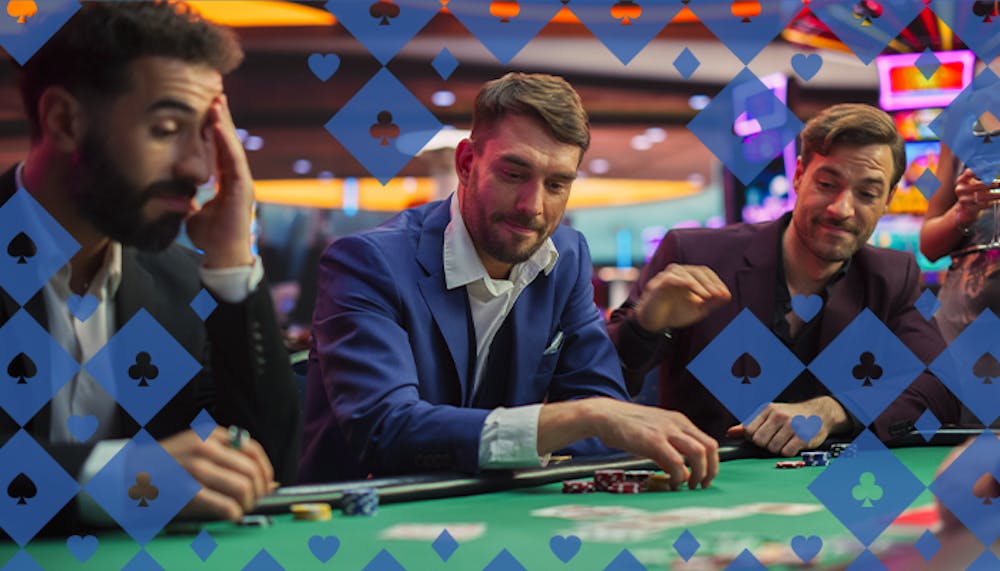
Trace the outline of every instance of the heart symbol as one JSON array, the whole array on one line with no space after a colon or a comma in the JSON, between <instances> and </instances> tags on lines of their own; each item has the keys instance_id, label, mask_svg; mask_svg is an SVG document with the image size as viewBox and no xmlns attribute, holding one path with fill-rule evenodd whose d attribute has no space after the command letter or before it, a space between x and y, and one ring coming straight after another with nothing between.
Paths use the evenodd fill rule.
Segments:
<instances>
[{"instance_id":1,"label":"heart symbol","mask_svg":"<svg viewBox=\"0 0 1000 571\"><path fill-rule=\"evenodd\" d=\"M89 535L82 537L78 535L73 535L67 538L66 544L68 549L75 558L81 563L85 562L94 555L99 545L99 541L95 536Z\"/></svg>"},{"instance_id":2,"label":"heart symbol","mask_svg":"<svg viewBox=\"0 0 1000 571\"><path fill-rule=\"evenodd\" d=\"M83 442L89 440L96 430L98 426L98 420L96 416L92 415L83 416L77 415L71 415L67 421L67 425L70 432L78 441Z\"/></svg>"},{"instance_id":3,"label":"heart symbol","mask_svg":"<svg viewBox=\"0 0 1000 571\"><path fill-rule=\"evenodd\" d=\"M819 312L823 305L823 299L818 295L812 295L806 296L798 294L792 297L791 303L793 311L806 323L810 322Z\"/></svg>"},{"instance_id":4,"label":"heart symbol","mask_svg":"<svg viewBox=\"0 0 1000 571\"><path fill-rule=\"evenodd\" d=\"M309 548L312 553L321 563L325 563L335 555L339 549L340 541L338 537L334 536L325 536L315 535L309 538L308 543Z\"/></svg>"},{"instance_id":5,"label":"heart symbol","mask_svg":"<svg viewBox=\"0 0 1000 571\"><path fill-rule=\"evenodd\" d=\"M83 296L76 294L71 294L67 301L68 308L75 317L81 321L86 321L92 315L99 305L99 301L97 297L91 294Z\"/></svg>"},{"instance_id":6,"label":"heart symbol","mask_svg":"<svg viewBox=\"0 0 1000 571\"><path fill-rule=\"evenodd\" d=\"M791 421L791 426L793 430L803 442L810 442L818 433L822 427L822 419L818 416L814 415L807 417L800 415L795 415Z\"/></svg>"},{"instance_id":7,"label":"heart symbol","mask_svg":"<svg viewBox=\"0 0 1000 571\"><path fill-rule=\"evenodd\" d=\"M795 554L806 564L815 557L822 548L823 542L821 538L817 536L812 536L806 537L798 534L791 541L791 546Z\"/></svg>"},{"instance_id":8,"label":"heart symbol","mask_svg":"<svg viewBox=\"0 0 1000 571\"><path fill-rule=\"evenodd\" d=\"M792 56L791 61L792 66L795 71L804 81L808 81L817 74L823 64L822 57L818 54L810 54L808 55L799 53Z\"/></svg>"},{"instance_id":9,"label":"heart symbol","mask_svg":"<svg viewBox=\"0 0 1000 571\"><path fill-rule=\"evenodd\" d=\"M551 537L549 543L551 551L565 564L577 554L581 547L581 541L579 537L574 535L566 536L555 535Z\"/></svg>"},{"instance_id":10,"label":"heart symbol","mask_svg":"<svg viewBox=\"0 0 1000 571\"><path fill-rule=\"evenodd\" d=\"M312 53L308 59L308 65L310 69L316 77L325 82L339 69L340 59L336 54L328 54Z\"/></svg>"}]
</instances>

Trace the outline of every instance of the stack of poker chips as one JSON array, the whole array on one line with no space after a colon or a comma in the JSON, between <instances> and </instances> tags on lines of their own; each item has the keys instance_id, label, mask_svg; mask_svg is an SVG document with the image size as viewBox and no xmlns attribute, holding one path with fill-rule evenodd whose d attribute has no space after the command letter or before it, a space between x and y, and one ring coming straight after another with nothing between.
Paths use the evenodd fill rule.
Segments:
<instances>
[{"instance_id":1,"label":"stack of poker chips","mask_svg":"<svg viewBox=\"0 0 1000 571\"><path fill-rule=\"evenodd\" d=\"M810 451L812 452L807 451L802 453L802 458L806 466L825 466L829 464L830 458L830 452Z\"/></svg>"},{"instance_id":2,"label":"stack of poker chips","mask_svg":"<svg viewBox=\"0 0 1000 571\"><path fill-rule=\"evenodd\" d=\"M594 480L597 491L609 491L612 485L626 482L625 481L625 471L618 469L611 469L607 470L597 470L594 474Z\"/></svg>"},{"instance_id":3,"label":"stack of poker chips","mask_svg":"<svg viewBox=\"0 0 1000 571\"><path fill-rule=\"evenodd\" d=\"M563 482L563 493L581 494L582 493L592 493L596 491L596 483L592 480L572 480Z\"/></svg>"},{"instance_id":4,"label":"stack of poker chips","mask_svg":"<svg viewBox=\"0 0 1000 571\"><path fill-rule=\"evenodd\" d=\"M836 443L830 445L830 454L832 458L836 458L842 455L846 457L855 456L856 448L852 443Z\"/></svg>"},{"instance_id":5,"label":"stack of poker chips","mask_svg":"<svg viewBox=\"0 0 1000 571\"><path fill-rule=\"evenodd\" d=\"M653 471L647 470L632 470L625 472L625 482L634 482L640 484L642 491L647 490L649 479L653 475Z\"/></svg>"},{"instance_id":6,"label":"stack of poker chips","mask_svg":"<svg viewBox=\"0 0 1000 571\"><path fill-rule=\"evenodd\" d=\"M377 510L379 499L378 493L375 488L365 487L344 492L341 499L341 509L345 515L361 515L370 516L375 514Z\"/></svg>"},{"instance_id":7,"label":"stack of poker chips","mask_svg":"<svg viewBox=\"0 0 1000 571\"><path fill-rule=\"evenodd\" d=\"M290 510L295 520L304 521L327 521L331 519L332 513L331 506L326 503L301 503L291 505Z\"/></svg>"},{"instance_id":8,"label":"stack of poker chips","mask_svg":"<svg viewBox=\"0 0 1000 571\"><path fill-rule=\"evenodd\" d=\"M563 481L562 493L589 493L597 491L622 494L634 494L649 491L671 491L669 475L648 470L636 470L626 471L618 469L596 470L593 480L571 480Z\"/></svg>"},{"instance_id":9,"label":"stack of poker chips","mask_svg":"<svg viewBox=\"0 0 1000 571\"><path fill-rule=\"evenodd\" d=\"M792 469L801 468L807 465L802 461L776 461L776 468L781 469Z\"/></svg>"},{"instance_id":10,"label":"stack of poker chips","mask_svg":"<svg viewBox=\"0 0 1000 571\"><path fill-rule=\"evenodd\" d=\"M671 491L670 480L670 475L663 473L655 473L650 475L647 481L647 491L655 492L666 491Z\"/></svg>"},{"instance_id":11,"label":"stack of poker chips","mask_svg":"<svg viewBox=\"0 0 1000 571\"><path fill-rule=\"evenodd\" d=\"M614 483L609 486L607 491L611 493L622 494L637 494L643 491L643 486L640 482L630 481L624 481L622 482Z\"/></svg>"}]
</instances>

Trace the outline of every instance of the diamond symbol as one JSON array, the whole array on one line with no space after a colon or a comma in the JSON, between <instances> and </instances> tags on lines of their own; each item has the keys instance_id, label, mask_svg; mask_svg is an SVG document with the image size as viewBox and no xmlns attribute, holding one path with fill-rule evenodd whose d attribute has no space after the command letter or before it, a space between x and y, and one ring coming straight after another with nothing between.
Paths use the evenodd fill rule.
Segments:
<instances>
[{"instance_id":1,"label":"diamond symbol","mask_svg":"<svg viewBox=\"0 0 1000 571\"><path fill-rule=\"evenodd\" d=\"M344 145L359 162L376 178L385 184L404 166L413 158L413 152L404 152L395 143L403 135L411 135L417 139L406 138L407 148L420 150L441 128L441 123L389 71L383 68L335 115L326 123L325 128Z\"/></svg>"},{"instance_id":2,"label":"diamond symbol","mask_svg":"<svg viewBox=\"0 0 1000 571\"><path fill-rule=\"evenodd\" d=\"M929 289L925 289L916 301L915 306L924 318L926 320L930 320L940 306L940 303L934 294Z\"/></svg>"},{"instance_id":3,"label":"diamond symbol","mask_svg":"<svg viewBox=\"0 0 1000 571\"><path fill-rule=\"evenodd\" d=\"M762 49L778 35L803 7L799 0L772 0L768 2L759 2L755 15L748 14L744 17L734 17L731 2L696 2L688 5L689 9L696 14L699 20L745 64L749 64Z\"/></svg>"},{"instance_id":4,"label":"diamond symbol","mask_svg":"<svg viewBox=\"0 0 1000 571\"><path fill-rule=\"evenodd\" d=\"M189 305L203 322L214 310L218 305L213 296L209 293L207 289L202 288Z\"/></svg>"},{"instance_id":5,"label":"diamond symbol","mask_svg":"<svg viewBox=\"0 0 1000 571\"><path fill-rule=\"evenodd\" d=\"M0 450L0 489L8 492L0 496L0 527L19 545L23 546L68 503L79 490L77 483L25 431L19 429Z\"/></svg>"},{"instance_id":6,"label":"diamond symbol","mask_svg":"<svg viewBox=\"0 0 1000 571\"><path fill-rule=\"evenodd\" d=\"M1000 145L991 142L987 134L981 131L978 121L983 114L988 112L1000 118L1000 79L988 67L980 73L973 80L929 126L954 153L960 159L982 180L987 181L1000 177Z\"/></svg>"},{"instance_id":7,"label":"diamond symbol","mask_svg":"<svg viewBox=\"0 0 1000 571\"><path fill-rule=\"evenodd\" d=\"M196 538L191 542L190 547L200 559L204 562L208 559L217 547L217 543L211 535L205 530L203 528Z\"/></svg>"},{"instance_id":8,"label":"diamond symbol","mask_svg":"<svg viewBox=\"0 0 1000 571\"><path fill-rule=\"evenodd\" d=\"M458 547L458 543L445 528L435 540L432 544L432 547L441 559L446 562Z\"/></svg>"},{"instance_id":9,"label":"diamond symbol","mask_svg":"<svg viewBox=\"0 0 1000 571\"><path fill-rule=\"evenodd\" d=\"M966 568L966 571L994 571L1000 567L1000 560L994 555L990 549L987 549Z\"/></svg>"},{"instance_id":10,"label":"diamond symbol","mask_svg":"<svg viewBox=\"0 0 1000 571\"><path fill-rule=\"evenodd\" d=\"M362 571L407 571L386 549L382 549L375 557L366 564Z\"/></svg>"},{"instance_id":11,"label":"diamond symbol","mask_svg":"<svg viewBox=\"0 0 1000 571\"><path fill-rule=\"evenodd\" d=\"M850 564L846 567L844 571L888 571L885 566L871 551L865 550Z\"/></svg>"},{"instance_id":12,"label":"diamond symbol","mask_svg":"<svg viewBox=\"0 0 1000 571\"><path fill-rule=\"evenodd\" d=\"M646 571L646 567L641 564L630 552L628 549L623 549L604 569L604 571Z\"/></svg>"},{"instance_id":13,"label":"diamond symbol","mask_svg":"<svg viewBox=\"0 0 1000 571\"><path fill-rule=\"evenodd\" d=\"M854 442L856 453L850 456L841 455L817 476L808 487L811 493L866 546L871 544L926 488L870 431L866 430Z\"/></svg>"},{"instance_id":14,"label":"diamond symbol","mask_svg":"<svg viewBox=\"0 0 1000 571\"><path fill-rule=\"evenodd\" d=\"M914 64L924 77L929 80L934 75L941 65L941 62L934 52L928 46L915 61Z\"/></svg>"},{"instance_id":15,"label":"diamond symbol","mask_svg":"<svg viewBox=\"0 0 1000 571\"><path fill-rule=\"evenodd\" d=\"M432 61L431 65L443 80L447 80L457 67L459 62L447 48L443 48L439 53Z\"/></svg>"},{"instance_id":16,"label":"diamond symbol","mask_svg":"<svg viewBox=\"0 0 1000 571\"><path fill-rule=\"evenodd\" d=\"M200 491L201 485L188 474L145 430L140 430L83 488L128 533L141 545L145 545Z\"/></svg>"},{"instance_id":17,"label":"diamond symbol","mask_svg":"<svg viewBox=\"0 0 1000 571\"><path fill-rule=\"evenodd\" d=\"M17 551L6 563L0 570L1 571L43 571L45 570L24 551Z\"/></svg>"},{"instance_id":18,"label":"diamond symbol","mask_svg":"<svg viewBox=\"0 0 1000 571\"><path fill-rule=\"evenodd\" d=\"M987 425L991 424L1000 410L1000 396L994 388L1000 380L994 381L995 377L1000 377L996 340L1000 334L1000 321L991 310L985 309L974 321L967 326L929 366L932 373L982 421Z\"/></svg>"},{"instance_id":19,"label":"diamond symbol","mask_svg":"<svg viewBox=\"0 0 1000 571\"><path fill-rule=\"evenodd\" d=\"M646 0L634 5L632 15L627 12L616 12L610 0L574 0L568 7L573 13L596 38L626 66L677 14L683 6L674 0ZM632 4L632 2L622 2L618 4Z\"/></svg>"},{"instance_id":20,"label":"diamond symbol","mask_svg":"<svg viewBox=\"0 0 1000 571\"><path fill-rule=\"evenodd\" d=\"M937 177L928 167L923 172L914 183L916 187L928 201L939 188L941 184Z\"/></svg>"},{"instance_id":21,"label":"diamond symbol","mask_svg":"<svg viewBox=\"0 0 1000 571\"><path fill-rule=\"evenodd\" d=\"M923 414L918 418L914 425L917 430L926 441L929 441L937 432L941 425L940 421L937 418L932 412L930 408L927 408Z\"/></svg>"},{"instance_id":22,"label":"diamond symbol","mask_svg":"<svg viewBox=\"0 0 1000 571\"><path fill-rule=\"evenodd\" d=\"M19 64L24 65L70 18L80 8L80 4L75 0L52 0L44 2L44 9L20 22L17 17L9 17L0 18L0 44Z\"/></svg>"},{"instance_id":23,"label":"diamond symbol","mask_svg":"<svg viewBox=\"0 0 1000 571\"><path fill-rule=\"evenodd\" d=\"M202 409L191 423L190 426L203 442L206 440L214 429L218 426L216 422L208 412L204 409Z\"/></svg>"},{"instance_id":24,"label":"diamond symbol","mask_svg":"<svg viewBox=\"0 0 1000 571\"><path fill-rule=\"evenodd\" d=\"M688 123L688 127L717 158L741 181L748 184L797 136L803 125L780 99L748 69L744 69L700 112Z\"/></svg>"},{"instance_id":25,"label":"diamond symbol","mask_svg":"<svg viewBox=\"0 0 1000 571\"><path fill-rule=\"evenodd\" d=\"M819 19L867 65L925 8L925 3L908 0L883 0L867 3L844 2L843 0L812 0L809 5L809 10Z\"/></svg>"},{"instance_id":26,"label":"diamond symbol","mask_svg":"<svg viewBox=\"0 0 1000 571\"><path fill-rule=\"evenodd\" d=\"M929 489L948 510L985 545L990 545L1000 534L1000 518L996 518L996 507L1000 502L995 502L992 489L1000 475L1000 470L995 461L1000 453L1000 441L990 430L985 430L934 480Z\"/></svg>"},{"instance_id":27,"label":"diamond symbol","mask_svg":"<svg viewBox=\"0 0 1000 571\"><path fill-rule=\"evenodd\" d=\"M125 566L123 566L121 571L164 571L164 568L160 565L144 550L141 549Z\"/></svg>"},{"instance_id":28,"label":"diamond symbol","mask_svg":"<svg viewBox=\"0 0 1000 571\"><path fill-rule=\"evenodd\" d=\"M847 408L866 425L872 422L925 369L924 364L866 307L809 365L809 370L830 389L839 402Z\"/></svg>"},{"instance_id":29,"label":"diamond symbol","mask_svg":"<svg viewBox=\"0 0 1000 571\"><path fill-rule=\"evenodd\" d=\"M749 309L745 309L689 363L688 369L735 417L745 424L749 424L763 406L779 395L803 369L801 362L758 320Z\"/></svg>"},{"instance_id":30,"label":"diamond symbol","mask_svg":"<svg viewBox=\"0 0 1000 571\"><path fill-rule=\"evenodd\" d=\"M697 551L700 548L700 544L689 530L685 529L684 531L673 544L674 548L684 561L687 562Z\"/></svg>"},{"instance_id":31,"label":"diamond symbol","mask_svg":"<svg viewBox=\"0 0 1000 571\"><path fill-rule=\"evenodd\" d=\"M917 550L926 561L930 561L939 549L941 545L939 541L934 534L927 530L915 543L915 547Z\"/></svg>"},{"instance_id":32,"label":"diamond symbol","mask_svg":"<svg viewBox=\"0 0 1000 571\"><path fill-rule=\"evenodd\" d=\"M409 0L405 3L382 0L378 2L363 1L330 0L325 6L356 39L361 42L376 59L384 65L390 61L402 47L434 17L441 8L440 0Z\"/></svg>"},{"instance_id":33,"label":"diamond symbol","mask_svg":"<svg viewBox=\"0 0 1000 571\"><path fill-rule=\"evenodd\" d=\"M0 405L20 426L25 424L78 372L79 366L51 336L24 310L20 310L0 328Z\"/></svg>"},{"instance_id":34,"label":"diamond symbol","mask_svg":"<svg viewBox=\"0 0 1000 571\"><path fill-rule=\"evenodd\" d=\"M201 365L144 309L140 309L85 366L85 370L141 425L145 425L201 369Z\"/></svg>"},{"instance_id":35,"label":"diamond symbol","mask_svg":"<svg viewBox=\"0 0 1000 571\"><path fill-rule=\"evenodd\" d=\"M962 41L969 48L983 61L992 61L1000 52L1000 37L997 26L1000 19L992 15L993 3L969 0L934 0L934 12ZM977 11L978 6L986 9Z\"/></svg>"},{"instance_id":36,"label":"diamond symbol","mask_svg":"<svg viewBox=\"0 0 1000 571\"><path fill-rule=\"evenodd\" d=\"M242 571L285 571L284 567L281 566L266 549L261 549L242 569Z\"/></svg>"},{"instance_id":37,"label":"diamond symbol","mask_svg":"<svg viewBox=\"0 0 1000 571\"><path fill-rule=\"evenodd\" d=\"M25 189L20 189L0 207L0 259L0 284L14 300L23 306L79 249L79 245L39 203Z\"/></svg>"},{"instance_id":38,"label":"diamond symbol","mask_svg":"<svg viewBox=\"0 0 1000 571\"><path fill-rule=\"evenodd\" d=\"M562 4L545 0L520 0L518 3L511 2L506 4L517 6L517 16L505 14L493 15L491 8L494 2L451 2L447 9L503 64L507 63L546 25L550 22L557 12L563 8Z\"/></svg>"},{"instance_id":39,"label":"diamond symbol","mask_svg":"<svg viewBox=\"0 0 1000 571\"><path fill-rule=\"evenodd\" d=\"M527 571L525 567L506 549L503 549L482 571Z\"/></svg>"},{"instance_id":40,"label":"diamond symbol","mask_svg":"<svg viewBox=\"0 0 1000 571\"><path fill-rule=\"evenodd\" d=\"M675 68L685 79L689 79L696 69L700 66L700 62L694 54L686 46L683 51L676 57L673 63Z\"/></svg>"},{"instance_id":41,"label":"diamond symbol","mask_svg":"<svg viewBox=\"0 0 1000 571\"><path fill-rule=\"evenodd\" d=\"M753 555L749 550L745 549L724 569L727 571L741 571L762 570L766 571L766 569Z\"/></svg>"}]
</instances>

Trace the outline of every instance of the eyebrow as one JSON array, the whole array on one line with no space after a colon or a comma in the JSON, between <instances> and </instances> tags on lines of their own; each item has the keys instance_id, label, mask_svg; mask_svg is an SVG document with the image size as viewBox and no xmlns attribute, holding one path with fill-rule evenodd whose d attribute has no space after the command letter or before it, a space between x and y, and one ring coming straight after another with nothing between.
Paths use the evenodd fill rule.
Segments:
<instances>
[{"instance_id":1,"label":"eyebrow","mask_svg":"<svg viewBox=\"0 0 1000 571\"><path fill-rule=\"evenodd\" d=\"M515 154L505 154L500 156L500 162L512 164L519 167L531 169L532 165L527 161ZM577 178L575 170L573 173L556 173L548 177L556 180L573 182Z\"/></svg>"},{"instance_id":2,"label":"eyebrow","mask_svg":"<svg viewBox=\"0 0 1000 571\"><path fill-rule=\"evenodd\" d=\"M157 100L146 109L146 113L154 113L161 110L173 110L192 115L196 114L196 110L188 104L179 100L171 98Z\"/></svg>"}]
</instances>

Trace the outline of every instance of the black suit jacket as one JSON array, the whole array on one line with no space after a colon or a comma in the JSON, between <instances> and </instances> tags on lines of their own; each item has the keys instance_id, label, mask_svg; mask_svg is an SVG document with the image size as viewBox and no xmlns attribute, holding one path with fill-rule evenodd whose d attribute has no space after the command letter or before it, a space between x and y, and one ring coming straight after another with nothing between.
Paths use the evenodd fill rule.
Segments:
<instances>
[{"instance_id":1,"label":"black suit jacket","mask_svg":"<svg viewBox=\"0 0 1000 571\"><path fill-rule=\"evenodd\" d=\"M188 305L203 287L198 272L200 257L194 252L175 244L158 253L142 252L130 247L123 248L123 268L122 279L114 301L117 331L141 309L148 311L203 367L144 428L158 440L187 429L198 412L205 408L221 426L235 424L246 428L267 452L280 482L295 482L301 427L299 402L286 351L283 346L266 285L262 283L243 303L232 304L217 300L218 305L204 323ZM24 427L72 477L76 477L95 443L49 444L50 407L47 403ZM40 289L23 308L47 329L47 321L44 297ZM130 438L140 428L121 407L116 407L119 432L115 437ZM13 168L0 177L0 207L16 192ZM16 302L0 289L0 327L20 308ZM20 427L0 408L0 447L4 444ZM66 509L61 517L73 519L72 509Z\"/></svg>"},{"instance_id":2,"label":"black suit jacket","mask_svg":"<svg viewBox=\"0 0 1000 571\"><path fill-rule=\"evenodd\" d=\"M771 324L774 312L779 260L779 242L786 219L760 224L738 224L719 229L688 229L668 232L650 262L645 266L627 301L611 317L609 333L617 346L630 392L638 392L645 374L655 365L660 364L660 405L683 412L711 436L719 438L738 420L687 370L687 365L746 307L764 324ZM912 254L864 245L853 257L848 272L830 288L828 299L823 307L818 348L820 352L867 307L926 365L939 355L946 346L937 329L920 314L913 304L919 295L919 269ZM707 266L715 271L733 294L732 301L693 326L673 332L673 340L645 335L629 322L646 283L670 263ZM934 377L925 371L874 423L877 434L888 440L890 427L902 421L915 421L928 405L943 423L958 422L960 407L956 398ZM830 393L828 389L813 378L814 397Z\"/></svg>"}]
</instances>

